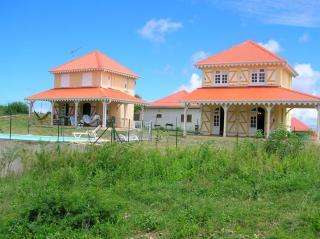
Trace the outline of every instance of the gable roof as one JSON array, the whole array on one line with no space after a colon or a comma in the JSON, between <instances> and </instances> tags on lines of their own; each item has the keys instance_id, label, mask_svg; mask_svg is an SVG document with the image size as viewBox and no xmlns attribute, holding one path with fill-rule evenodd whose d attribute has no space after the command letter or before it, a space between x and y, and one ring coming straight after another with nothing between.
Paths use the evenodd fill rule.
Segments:
<instances>
[{"instance_id":1,"label":"gable roof","mask_svg":"<svg viewBox=\"0 0 320 239\"><path fill-rule=\"evenodd\" d=\"M292 117L291 120L291 131L298 132L305 132L312 131L312 129L310 127L300 120L294 117Z\"/></svg>"},{"instance_id":2,"label":"gable roof","mask_svg":"<svg viewBox=\"0 0 320 239\"><path fill-rule=\"evenodd\" d=\"M186 92L188 91L182 90L168 96L148 104L148 107L151 108L183 108L184 106L184 105L181 101L186 98L186 96L190 93Z\"/></svg>"},{"instance_id":3,"label":"gable roof","mask_svg":"<svg viewBox=\"0 0 320 239\"><path fill-rule=\"evenodd\" d=\"M211 56L196 63L196 65L203 65L231 63L243 63L266 62L286 62L284 59L269 51L255 42L249 40L237 45L230 48L215 55Z\"/></svg>"},{"instance_id":4,"label":"gable roof","mask_svg":"<svg viewBox=\"0 0 320 239\"><path fill-rule=\"evenodd\" d=\"M200 68L204 66L225 65L242 64L265 63L281 63L286 65L289 71L290 71L295 75L297 74L292 67L288 64L286 60L270 51L253 41L249 40L242 43L232 47L226 50L214 55L200 61L195 64L196 67Z\"/></svg>"},{"instance_id":5,"label":"gable roof","mask_svg":"<svg viewBox=\"0 0 320 239\"><path fill-rule=\"evenodd\" d=\"M86 71L92 71L97 70L108 71L119 74L128 76L134 78L139 78L139 75L130 70L126 67L120 64L116 61L98 51L93 51L83 56L70 61L66 63L49 70L50 73L63 73L67 72Z\"/></svg>"}]
</instances>

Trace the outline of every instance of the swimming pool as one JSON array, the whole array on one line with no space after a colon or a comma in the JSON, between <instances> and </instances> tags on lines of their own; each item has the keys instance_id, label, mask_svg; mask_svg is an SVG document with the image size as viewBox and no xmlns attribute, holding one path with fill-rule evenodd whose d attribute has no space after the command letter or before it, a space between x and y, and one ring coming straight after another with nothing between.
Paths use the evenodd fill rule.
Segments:
<instances>
[{"instance_id":1,"label":"swimming pool","mask_svg":"<svg viewBox=\"0 0 320 239\"><path fill-rule=\"evenodd\" d=\"M94 139L82 138L67 137L63 137L49 136L31 135L22 135L12 134L11 137L11 139L16 140L36 141L58 142L85 142L87 143L96 141ZM0 139L10 139L10 136L9 134L0 134Z\"/></svg>"}]
</instances>

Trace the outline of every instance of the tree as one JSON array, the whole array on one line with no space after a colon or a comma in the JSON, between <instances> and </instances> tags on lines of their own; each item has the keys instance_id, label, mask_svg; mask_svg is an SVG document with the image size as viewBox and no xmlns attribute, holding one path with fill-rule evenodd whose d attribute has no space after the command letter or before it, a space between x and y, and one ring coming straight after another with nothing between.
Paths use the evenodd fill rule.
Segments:
<instances>
[{"instance_id":1,"label":"tree","mask_svg":"<svg viewBox=\"0 0 320 239\"><path fill-rule=\"evenodd\" d=\"M28 112L28 105L22 102L13 102L9 104L7 105L9 106L5 107L5 113L8 114L27 114Z\"/></svg>"}]
</instances>

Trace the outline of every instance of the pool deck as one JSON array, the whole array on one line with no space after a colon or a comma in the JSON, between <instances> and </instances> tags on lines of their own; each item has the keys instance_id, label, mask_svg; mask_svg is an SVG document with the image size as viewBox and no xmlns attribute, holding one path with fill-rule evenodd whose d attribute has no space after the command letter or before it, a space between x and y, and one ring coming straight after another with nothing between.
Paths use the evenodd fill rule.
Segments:
<instances>
[{"instance_id":1,"label":"pool deck","mask_svg":"<svg viewBox=\"0 0 320 239\"><path fill-rule=\"evenodd\" d=\"M93 138L89 138L63 137L50 136L36 135L23 135L13 134L12 133L11 138L9 134L0 134L0 140L8 141L12 140L17 141L24 141L43 142L48 142L55 143L59 142L72 143L82 143L89 144L93 143L97 140ZM99 139L98 143L104 143L109 142L109 140L103 139Z\"/></svg>"}]
</instances>

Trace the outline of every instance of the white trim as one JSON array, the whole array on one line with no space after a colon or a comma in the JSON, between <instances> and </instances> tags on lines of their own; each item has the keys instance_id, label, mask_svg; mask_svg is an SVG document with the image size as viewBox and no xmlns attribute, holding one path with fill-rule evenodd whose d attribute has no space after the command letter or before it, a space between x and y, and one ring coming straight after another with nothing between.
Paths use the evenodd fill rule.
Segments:
<instances>
[{"instance_id":1,"label":"white trim","mask_svg":"<svg viewBox=\"0 0 320 239\"><path fill-rule=\"evenodd\" d=\"M135 79L137 79L141 77L137 75L133 75L112 70L103 68L86 68L84 69L78 69L70 70L54 71L56 70L49 71L49 73L56 74L60 74L76 72L80 72L97 71L101 71L115 73L119 75L121 75L126 76Z\"/></svg>"},{"instance_id":2,"label":"white trim","mask_svg":"<svg viewBox=\"0 0 320 239\"><path fill-rule=\"evenodd\" d=\"M115 102L132 104L141 105L147 105L147 103L142 102L138 102L127 100L120 99L107 97L103 97L105 98L57 98L59 99L55 98L35 98L31 99L25 98L25 100L34 101L61 101L97 101L110 100L110 102Z\"/></svg>"},{"instance_id":3,"label":"white trim","mask_svg":"<svg viewBox=\"0 0 320 239\"><path fill-rule=\"evenodd\" d=\"M182 103L201 104L214 104L239 105L247 105L262 104L281 105L285 104L288 105L293 105L298 104L307 106L308 105L318 105L320 104L320 100L316 101L182 101Z\"/></svg>"}]
</instances>

